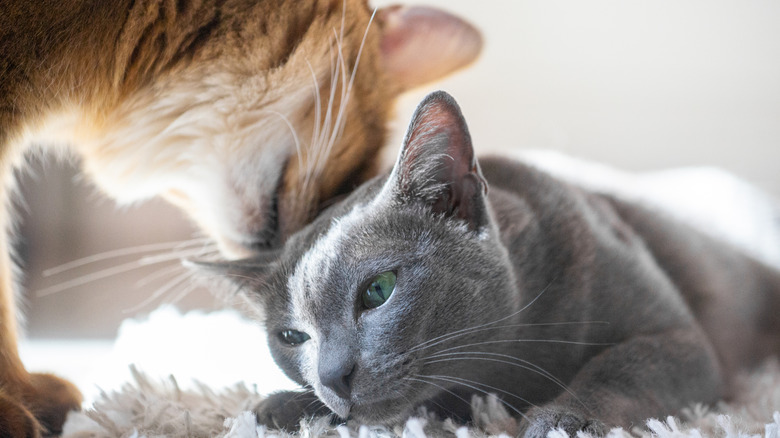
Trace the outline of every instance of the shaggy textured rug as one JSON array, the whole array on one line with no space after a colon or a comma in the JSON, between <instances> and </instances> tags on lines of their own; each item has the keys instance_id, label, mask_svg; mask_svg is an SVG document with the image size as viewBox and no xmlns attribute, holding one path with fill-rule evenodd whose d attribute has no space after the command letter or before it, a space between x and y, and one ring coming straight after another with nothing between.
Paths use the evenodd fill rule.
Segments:
<instances>
[{"instance_id":1,"label":"shaggy textured rug","mask_svg":"<svg viewBox=\"0 0 780 438\"><path fill-rule=\"evenodd\" d=\"M94 375L92 381L109 388L90 397L93 404L82 412L71 414L65 426L63 438L213 437L254 438L287 437L292 435L256 423L251 409L267 394L275 390L293 387L276 368L263 345L264 334L258 325L246 320L234 311L181 313L172 307L156 310L146 319L124 321L113 351L116 361L101 366L114 377L105 381ZM711 407L692 405L675 417L652 419L629 430L613 430L611 437L648 436L671 437L737 437L760 436L780 438L780 365L774 360L751 372L739 377L737 398ZM464 426L420 412L405 423L393 429L351 422L343 426L333 427L327 417L305 421L299 436L303 438L329 437L338 438L441 437L465 437L514 436L518 424L496 398L475 398L472 403L474 425ZM129 357L139 364L126 374Z\"/></svg>"},{"instance_id":2,"label":"shaggy textured rug","mask_svg":"<svg viewBox=\"0 0 780 438\"><path fill-rule=\"evenodd\" d=\"M69 438L132 437L220 437L243 438L287 437L292 435L256 423L250 408L262 400L262 396L242 384L216 391L204 385L192 390L182 390L173 376L164 381L153 381L134 369L133 380L118 391L102 394L91 409L69 416L63 436ZM630 430L615 429L610 432L609 437L653 436L662 437L780 437L780 369L776 362L770 362L755 372L741 376L739 398L730 402L722 402L711 408L695 405L683 411L679 416L651 420ZM498 436L515 436L518 423L495 398L475 398L472 402L474 424L466 426L454 424L451 420L440 420L421 412L394 429L350 422L345 425L331 426L328 417L316 418L302 422L301 437L367 438L400 436L412 438L454 436L458 438ZM566 435L553 433L555 438Z\"/></svg>"}]
</instances>

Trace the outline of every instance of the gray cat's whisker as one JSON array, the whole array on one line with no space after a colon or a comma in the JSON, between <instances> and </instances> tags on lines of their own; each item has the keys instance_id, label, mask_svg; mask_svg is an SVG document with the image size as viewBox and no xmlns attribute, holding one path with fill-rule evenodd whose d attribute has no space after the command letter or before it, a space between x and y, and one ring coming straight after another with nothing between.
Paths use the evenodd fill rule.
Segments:
<instances>
[{"instance_id":1,"label":"gray cat's whisker","mask_svg":"<svg viewBox=\"0 0 780 438\"><path fill-rule=\"evenodd\" d=\"M41 289L35 295L39 297L44 297L64 291L75 287L84 285L88 283L131 271L149 265L149 263L144 263L140 260L137 260L102 270L67 281Z\"/></svg>"},{"instance_id":2,"label":"gray cat's whisker","mask_svg":"<svg viewBox=\"0 0 780 438\"><path fill-rule=\"evenodd\" d=\"M314 390L311 388L305 388L301 391L297 391L295 392L295 396L290 399L289 401L296 401L302 397L309 394L314 393Z\"/></svg>"},{"instance_id":3,"label":"gray cat's whisker","mask_svg":"<svg viewBox=\"0 0 780 438\"><path fill-rule=\"evenodd\" d=\"M426 364L441 362L464 360L486 361L500 363L527 370L536 374L543 376L554 383L570 395L581 405L587 409L587 406L569 387L549 373L541 369L543 372L515 362L507 361L500 359L489 358L473 356L465 356L467 357L447 358L423 362Z\"/></svg>"},{"instance_id":4,"label":"gray cat's whisker","mask_svg":"<svg viewBox=\"0 0 780 438\"><path fill-rule=\"evenodd\" d=\"M562 339L505 339L503 340L492 340L460 345L443 349L435 353L438 354L462 348L483 346L493 344L522 343L544 343L567 344L585 346L606 346L615 345L612 343L604 343L590 342L574 341Z\"/></svg>"},{"instance_id":5,"label":"gray cat's whisker","mask_svg":"<svg viewBox=\"0 0 780 438\"><path fill-rule=\"evenodd\" d=\"M286 405L290 403L295 402L305 396L310 394L314 394L315 392L313 388L307 388L302 391L296 391L295 396L290 398L285 404ZM306 404L303 408L303 411L308 411L308 408L320 402L316 397L315 399Z\"/></svg>"},{"instance_id":6,"label":"gray cat's whisker","mask_svg":"<svg viewBox=\"0 0 780 438\"><path fill-rule=\"evenodd\" d=\"M529 327L550 326L571 325L594 324L608 324L608 322L602 321L573 321L569 322L537 323L513 324L487 327L479 326L469 329L463 329L449 335L449 336L423 348L413 349L409 352L417 351L438 345L442 343L447 342L460 337L484 331L494 330L506 328L518 328Z\"/></svg>"},{"instance_id":7,"label":"gray cat's whisker","mask_svg":"<svg viewBox=\"0 0 780 438\"><path fill-rule=\"evenodd\" d=\"M533 368L528 371L538 370L538 372L563 386L566 386L562 381L541 367L527 360L506 354L480 351L469 351L467 352L451 352L432 355L421 360L426 360L435 359L443 357L463 356L470 355L481 355L506 358L519 362Z\"/></svg>"},{"instance_id":8,"label":"gray cat's whisker","mask_svg":"<svg viewBox=\"0 0 780 438\"><path fill-rule=\"evenodd\" d=\"M197 238L188 240L158 243L140 245L107 251L95 254L68 262L52 268L47 269L41 274L45 277L51 276L79 267L89 264L105 260L142 253L174 249L208 243L211 240L207 238Z\"/></svg>"},{"instance_id":9,"label":"gray cat's whisker","mask_svg":"<svg viewBox=\"0 0 780 438\"><path fill-rule=\"evenodd\" d=\"M304 406L303 410L306 411L312 406L318 404L316 403L320 403L319 399L315 399L311 401Z\"/></svg>"},{"instance_id":10,"label":"gray cat's whisker","mask_svg":"<svg viewBox=\"0 0 780 438\"><path fill-rule=\"evenodd\" d=\"M314 388L304 387L299 390L295 391L294 396L289 399L288 401L295 401L306 395L314 393Z\"/></svg>"},{"instance_id":11,"label":"gray cat's whisker","mask_svg":"<svg viewBox=\"0 0 780 438\"><path fill-rule=\"evenodd\" d=\"M191 257L200 257L215 253L212 251L206 251L202 248L198 248L200 249L192 250L180 251L168 254L163 254L151 256L145 256L137 261L142 265L149 265Z\"/></svg>"},{"instance_id":12,"label":"gray cat's whisker","mask_svg":"<svg viewBox=\"0 0 780 438\"><path fill-rule=\"evenodd\" d=\"M166 268L159 269L153 273L142 278L135 283L135 286L138 288L144 287L148 285L158 279L162 278L179 271L183 268L179 265L174 265Z\"/></svg>"},{"instance_id":13,"label":"gray cat's whisker","mask_svg":"<svg viewBox=\"0 0 780 438\"><path fill-rule=\"evenodd\" d=\"M445 412L448 408L434 399L432 399L427 401L427 403L434 405L440 408L442 412ZM400 390L397 391L403 399L407 401L409 406L414 406L418 404L408 396L402 393ZM412 383L407 381L408 379L404 377L403 382L406 386L407 389L413 386Z\"/></svg>"},{"instance_id":14,"label":"gray cat's whisker","mask_svg":"<svg viewBox=\"0 0 780 438\"><path fill-rule=\"evenodd\" d=\"M536 405L521 397L510 392L471 380L449 376L435 375L415 375L419 377L431 378L461 385L487 395L492 393L475 385L483 386L485 387L505 394L518 399L534 407L538 407ZM521 411L499 397L495 398L502 403L502 404L522 417L527 420L526 415Z\"/></svg>"},{"instance_id":15,"label":"gray cat's whisker","mask_svg":"<svg viewBox=\"0 0 780 438\"><path fill-rule=\"evenodd\" d=\"M415 381L428 384L438 388L452 395L462 401L470 408L471 404L470 402L454 392L447 388L437 384L433 382L422 379L420 375L414 375L417 377L412 377L408 376L403 379Z\"/></svg>"},{"instance_id":16,"label":"gray cat's whisker","mask_svg":"<svg viewBox=\"0 0 780 438\"><path fill-rule=\"evenodd\" d=\"M144 287L158 279L181 270L182 266L178 264L168 267L159 269L137 281L135 285L138 288ZM204 252L201 254L197 254L198 257L206 257L219 254L219 250L214 243L213 248L206 251L204 247ZM185 258L186 254L179 253L181 258Z\"/></svg>"},{"instance_id":17,"label":"gray cat's whisker","mask_svg":"<svg viewBox=\"0 0 780 438\"><path fill-rule=\"evenodd\" d=\"M147 306L174 288L178 286L191 277L191 273L187 271L175 277L160 287L155 292L138 304L132 307L123 310L122 313L133 313Z\"/></svg>"},{"instance_id":18,"label":"gray cat's whisker","mask_svg":"<svg viewBox=\"0 0 780 438\"><path fill-rule=\"evenodd\" d=\"M251 276L238 274L232 273L227 273L222 275L226 276L224 277L239 279L253 281L251 280L256 280L256 278Z\"/></svg>"},{"instance_id":19,"label":"gray cat's whisker","mask_svg":"<svg viewBox=\"0 0 780 438\"><path fill-rule=\"evenodd\" d=\"M517 311L511 314L488 323L481 324L473 327L461 329L431 339L421 343L409 350L408 353L413 352L431 347L447 340L449 337L473 330L490 326L513 317L524 311L537 301L549 288L555 280L554 278L546 287L542 289L540 293L532 300L527 304Z\"/></svg>"},{"instance_id":20,"label":"gray cat's whisker","mask_svg":"<svg viewBox=\"0 0 780 438\"><path fill-rule=\"evenodd\" d=\"M191 277L189 284L182 289L179 293L169 300L165 301L165 304L174 305L178 303L182 300L194 290L199 286L199 283L192 281Z\"/></svg>"},{"instance_id":21,"label":"gray cat's whisker","mask_svg":"<svg viewBox=\"0 0 780 438\"><path fill-rule=\"evenodd\" d=\"M39 297L44 297L99 280L124 273L147 266L168 262L194 256L201 256L208 253L201 248L194 250L185 250L166 254L144 257L140 259L101 270L85 275L41 289L35 294Z\"/></svg>"},{"instance_id":22,"label":"gray cat's whisker","mask_svg":"<svg viewBox=\"0 0 780 438\"><path fill-rule=\"evenodd\" d=\"M513 365L518 368L524 369L546 378L554 383L573 397L577 401L584 405L573 391L561 380L543 368L529 361L508 355L499 353L472 351L474 352L456 352L446 353L439 355L430 356L424 359L426 364L438 362L438 360L429 360L441 357L448 357L453 360L463 359L470 360L484 360ZM500 359L496 359L480 357L479 355L505 358L515 362L505 361Z\"/></svg>"}]
</instances>

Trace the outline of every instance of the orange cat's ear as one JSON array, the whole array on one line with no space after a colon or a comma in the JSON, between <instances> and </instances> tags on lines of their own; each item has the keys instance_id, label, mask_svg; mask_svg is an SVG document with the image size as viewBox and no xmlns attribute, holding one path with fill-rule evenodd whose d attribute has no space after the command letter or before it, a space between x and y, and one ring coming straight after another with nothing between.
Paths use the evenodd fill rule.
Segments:
<instances>
[{"instance_id":1,"label":"orange cat's ear","mask_svg":"<svg viewBox=\"0 0 780 438\"><path fill-rule=\"evenodd\" d=\"M382 30L381 50L386 71L391 75L402 89L406 90L440 78L473 62L480 53L482 46L482 38L480 32L469 23L444 11L423 7L413 7L391 6L377 11L377 18Z\"/></svg>"}]
</instances>

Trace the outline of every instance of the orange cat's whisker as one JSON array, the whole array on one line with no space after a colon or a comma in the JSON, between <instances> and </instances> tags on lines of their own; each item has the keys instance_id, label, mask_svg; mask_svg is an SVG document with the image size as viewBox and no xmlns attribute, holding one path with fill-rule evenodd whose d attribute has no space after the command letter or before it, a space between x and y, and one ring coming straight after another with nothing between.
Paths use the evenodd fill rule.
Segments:
<instances>
[{"instance_id":1,"label":"orange cat's whisker","mask_svg":"<svg viewBox=\"0 0 780 438\"><path fill-rule=\"evenodd\" d=\"M278 116L288 127L295 143L297 159L299 168L301 169L303 168L301 144L296 131L293 125L288 118L284 115L276 111L270 110L265 110L265 112Z\"/></svg>"},{"instance_id":2,"label":"orange cat's whisker","mask_svg":"<svg viewBox=\"0 0 780 438\"><path fill-rule=\"evenodd\" d=\"M314 121L311 141L309 148L312 154L315 152L321 124L321 99L320 94L319 81L313 67L307 58L306 62L311 73L313 85L313 91L315 103L314 108ZM303 183L300 193L308 193L311 180L310 180L313 168L311 154L307 157L306 170L303 174Z\"/></svg>"}]
</instances>

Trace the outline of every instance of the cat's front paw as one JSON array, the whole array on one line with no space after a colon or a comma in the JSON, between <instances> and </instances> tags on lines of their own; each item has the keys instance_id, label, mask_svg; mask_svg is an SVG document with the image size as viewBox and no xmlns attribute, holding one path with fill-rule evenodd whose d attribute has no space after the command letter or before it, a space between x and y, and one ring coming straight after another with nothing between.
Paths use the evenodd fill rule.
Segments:
<instances>
[{"instance_id":1,"label":"cat's front paw","mask_svg":"<svg viewBox=\"0 0 780 438\"><path fill-rule=\"evenodd\" d=\"M59 435L69 413L80 409L83 398L77 387L70 382L53 375L44 373L31 373L30 378L30 385L24 396L26 400L25 405L33 414L48 434Z\"/></svg>"},{"instance_id":2,"label":"cat's front paw","mask_svg":"<svg viewBox=\"0 0 780 438\"><path fill-rule=\"evenodd\" d=\"M40 438L42 430L41 427L30 412L20 402L9 395L0 391L0 436L5 437L36 438Z\"/></svg>"},{"instance_id":3,"label":"cat's front paw","mask_svg":"<svg viewBox=\"0 0 780 438\"><path fill-rule=\"evenodd\" d=\"M291 432L299 429L301 419L330 414L331 412L316 396L312 391L301 392L293 391L284 391L271 394L256 406L255 409L258 424Z\"/></svg>"},{"instance_id":4,"label":"cat's front paw","mask_svg":"<svg viewBox=\"0 0 780 438\"><path fill-rule=\"evenodd\" d=\"M608 431L607 425L597 419L589 418L581 413L566 407L552 405L531 409L526 414L526 418L523 422L519 436L526 438L545 438L549 432L558 429L563 430L567 435L572 437L577 436L577 432L581 431L596 437L604 436Z\"/></svg>"}]
</instances>

